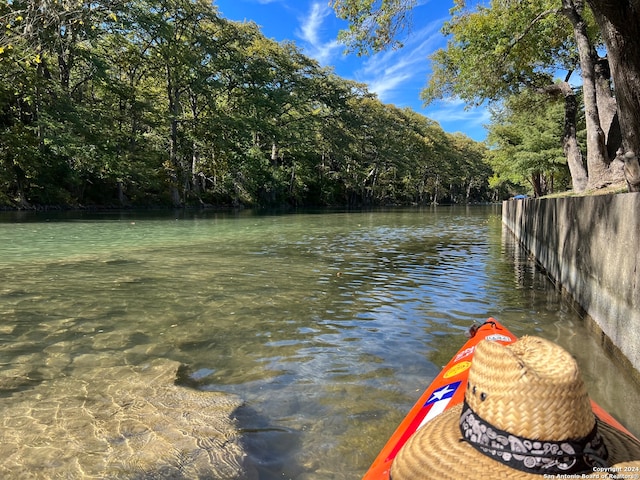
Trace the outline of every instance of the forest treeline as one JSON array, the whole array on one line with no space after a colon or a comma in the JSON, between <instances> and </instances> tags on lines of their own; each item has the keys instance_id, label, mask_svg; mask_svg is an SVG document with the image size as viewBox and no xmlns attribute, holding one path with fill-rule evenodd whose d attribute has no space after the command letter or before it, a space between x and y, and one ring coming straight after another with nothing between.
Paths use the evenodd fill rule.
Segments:
<instances>
[{"instance_id":1,"label":"forest treeline","mask_svg":"<svg viewBox=\"0 0 640 480\"><path fill-rule=\"evenodd\" d=\"M274 205L362 205L488 201L501 194L487 185L493 171L483 159L486 147L460 134L447 134L437 123L413 111L383 104L362 85L342 78L301 53L293 43L279 43L265 37L255 24L226 21L207 0L137 0L129 3L116 0L11 0L0 5L3 34L0 50L0 205L23 209L41 206Z\"/></svg>"}]
</instances>

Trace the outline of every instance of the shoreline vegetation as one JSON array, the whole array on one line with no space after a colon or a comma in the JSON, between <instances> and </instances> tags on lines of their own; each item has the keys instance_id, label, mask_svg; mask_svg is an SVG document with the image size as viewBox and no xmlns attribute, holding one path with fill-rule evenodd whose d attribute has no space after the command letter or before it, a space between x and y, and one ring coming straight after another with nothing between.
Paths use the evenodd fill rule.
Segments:
<instances>
[{"instance_id":1,"label":"shoreline vegetation","mask_svg":"<svg viewBox=\"0 0 640 480\"><path fill-rule=\"evenodd\" d=\"M4 36L0 37L0 205L27 210L46 205L74 206L97 205L125 208L205 206L256 207L460 203L495 200L506 193L488 187L492 169L483 159L486 147L462 134L445 132L438 123L409 109L383 104L365 85L342 78L305 55L295 44L267 39L255 23L229 21L219 15L216 7L205 1L171 0L162 4L139 0L125 4L97 2L69 11L55 2L33 10L16 1L0 7Z\"/></svg>"},{"instance_id":2,"label":"shoreline vegetation","mask_svg":"<svg viewBox=\"0 0 640 480\"><path fill-rule=\"evenodd\" d=\"M0 38L0 210L31 210L185 208L227 209L232 208L334 207L361 208L396 205L430 205L495 203L525 192L538 197L580 185L573 179L562 143L566 112L562 102L532 93L503 98L502 108L493 114L486 143L476 141L460 133L445 132L438 123L410 109L384 104L366 85L342 78L305 55L293 42L277 42L266 37L254 22L236 22L225 19L209 1L169 0L161 5L148 0L138 0L124 4L100 1L69 10L64 1L30 9L21 1L0 6L3 34ZM579 115L575 124L576 155L585 149L581 145L584 120ZM592 169L588 185L607 184ZM585 110L575 94L575 112ZM621 162L617 162L614 171L622 179ZM480 75L482 86L493 77Z\"/></svg>"},{"instance_id":3,"label":"shoreline vegetation","mask_svg":"<svg viewBox=\"0 0 640 480\"><path fill-rule=\"evenodd\" d=\"M200 210L219 211L242 210L249 208L286 210L294 211L299 208L340 208L350 209L373 208L413 207L422 206L454 206L454 203L430 204L395 204L363 205L307 205L295 206L291 205L269 206L221 205L206 204L194 205L184 205L176 207L168 205L133 205L121 206L113 204L109 205L31 205L27 208L22 208L6 205L0 205L0 212L53 212L58 211L62 212L85 211L93 212L98 211L135 210L146 211L161 211L178 209L185 210ZM544 199L610 195L629 193L625 182L619 182L603 188L589 189L579 192L568 190L553 193L537 198ZM494 202L472 202L465 205L482 205L494 203L501 203L501 199Z\"/></svg>"}]
</instances>

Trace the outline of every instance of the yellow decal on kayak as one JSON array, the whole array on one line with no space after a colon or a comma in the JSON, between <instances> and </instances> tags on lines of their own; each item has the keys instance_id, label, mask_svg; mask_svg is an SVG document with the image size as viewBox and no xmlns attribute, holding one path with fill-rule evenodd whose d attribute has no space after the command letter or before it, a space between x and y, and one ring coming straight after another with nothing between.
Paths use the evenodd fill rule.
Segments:
<instances>
[{"instance_id":1,"label":"yellow decal on kayak","mask_svg":"<svg viewBox=\"0 0 640 480\"><path fill-rule=\"evenodd\" d=\"M471 366L471 362L467 361L463 361L453 366L444 374L444 378L449 378L459 374L465 371Z\"/></svg>"}]
</instances>

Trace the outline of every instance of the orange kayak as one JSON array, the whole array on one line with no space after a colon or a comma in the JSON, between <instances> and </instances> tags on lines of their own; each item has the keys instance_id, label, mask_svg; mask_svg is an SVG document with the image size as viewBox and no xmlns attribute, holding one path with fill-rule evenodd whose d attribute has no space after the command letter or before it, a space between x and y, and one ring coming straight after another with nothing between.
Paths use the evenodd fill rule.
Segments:
<instances>
[{"instance_id":1,"label":"orange kayak","mask_svg":"<svg viewBox=\"0 0 640 480\"><path fill-rule=\"evenodd\" d=\"M364 476L362 480L388 480L392 462L401 448L416 431L430 419L463 401L467 382L468 373L476 346L480 341L485 339L498 342L502 344L508 344L516 341L517 337L493 318L489 318L486 322L479 326L472 327L469 332L469 339L452 358L421 396L389 439ZM595 413L599 418L629 435L633 435L597 404L592 401L592 407Z\"/></svg>"}]
</instances>

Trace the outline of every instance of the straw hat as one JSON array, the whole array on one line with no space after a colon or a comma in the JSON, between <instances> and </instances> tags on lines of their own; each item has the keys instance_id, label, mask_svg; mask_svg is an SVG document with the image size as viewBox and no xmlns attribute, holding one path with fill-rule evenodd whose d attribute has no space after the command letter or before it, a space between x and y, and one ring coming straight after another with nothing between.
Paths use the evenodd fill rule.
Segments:
<instances>
[{"instance_id":1,"label":"straw hat","mask_svg":"<svg viewBox=\"0 0 640 480\"><path fill-rule=\"evenodd\" d=\"M597 419L593 413L587 391L573 357L558 345L538 337L525 337L507 346L485 340L477 344L469 374L464 402L432 419L409 439L392 464L391 480L442 479L541 479L544 474L558 478L569 478L597 472L612 472L615 464L640 459L640 442Z\"/></svg>"}]
</instances>

